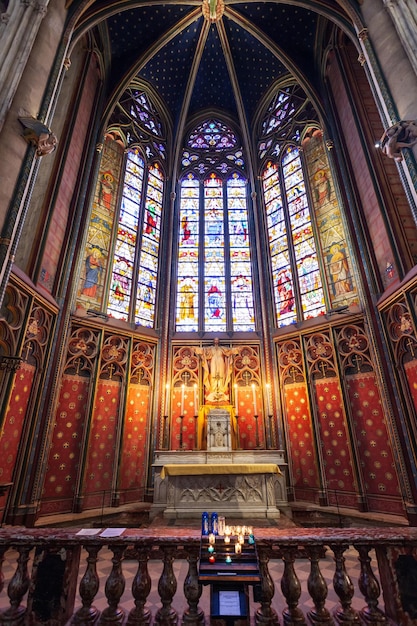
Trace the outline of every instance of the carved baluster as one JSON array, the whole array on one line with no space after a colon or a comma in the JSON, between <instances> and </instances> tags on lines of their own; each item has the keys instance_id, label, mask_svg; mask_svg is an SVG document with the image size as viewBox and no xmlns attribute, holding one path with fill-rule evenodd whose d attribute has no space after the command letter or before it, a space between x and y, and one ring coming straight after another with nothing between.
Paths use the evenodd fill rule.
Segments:
<instances>
[{"instance_id":1,"label":"carved baluster","mask_svg":"<svg viewBox=\"0 0 417 626\"><path fill-rule=\"evenodd\" d=\"M374 574L370 565L371 559L368 553L370 548L366 546L357 547L361 567L361 571L358 582L359 588L367 603L367 607L364 607L360 612L361 617L366 623L370 623L374 626L387 625L387 619L385 615L378 607L378 600L380 593L380 586Z\"/></svg>"},{"instance_id":2,"label":"carved baluster","mask_svg":"<svg viewBox=\"0 0 417 626\"><path fill-rule=\"evenodd\" d=\"M109 606L102 612L99 623L100 625L111 624L122 624L125 617L125 613L123 609L119 607L119 602L125 588L125 579L122 570L121 564L125 548L124 545L109 546L113 553L112 561L113 565L105 586L105 593L107 600Z\"/></svg>"},{"instance_id":3,"label":"carved baluster","mask_svg":"<svg viewBox=\"0 0 417 626\"><path fill-rule=\"evenodd\" d=\"M20 546L17 548L19 555L17 561L17 568L8 586L8 594L10 601L10 607L0 614L0 623L4 623L8 626L19 626L23 625L25 620L27 609L20 604L29 587L29 579L27 563L32 546Z\"/></svg>"},{"instance_id":4,"label":"carved baluster","mask_svg":"<svg viewBox=\"0 0 417 626\"><path fill-rule=\"evenodd\" d=\"M335 567L335 571L333 579L333 585L336 593L340 600L341 606L334 611L334 616L337 622L346 626L352 626L360 622L359 615L351 606L351 602L354 595L354 587L350 578L347 573L345 565L345 560L343 553L349 547L346 545L331 546L334 554Z\"/></svg>"},{"instance_id":5,"label":"carved baluster","mask_svg":"<svg viewBox=\"0 0 417 626\"><path fill-rule=\"evenodd\" d=\"M174 549L168 547L163 549L164 559L164 567L158 583L158 592L160 596L162 604L162 608L159 608L155 616L155 624L158 626L176 626L178 622L178 614L172 606L172 601L177 589L177 581L175 577L172 564L174 559Z\"/></svg>"},{"instance_id":6,"label":"carved baluster","mask_svg":"<svg viewBox=\"0 0 417 626\"><path fill-rule=\"evenodd\" d=\"M205 621L203 612L198 605L202 592L202 586L198 581L198 571L197 564L199 556L199 549L190 547L188 550L187 558L189 566L187 575L184 581L184 594L188 604L188 608L184 612L182 620L182 626L202 626Z\"/></svg>"},{"instance_id":7,"label":"carved baluster","mask_svg":"<svg viewBox=\"0 0 417 626\"><path fill-rule=\"evenodd\" d=\"M74 615L72 619L72 624L94 624L99 615L99 611L96 607L92 606L95 597L99 589L100 580L97 571L97 555L101 548L101 545L89 545L84 547L88 553L86 570L79 584L79 593L82 601L82 605Z\"/></svg>"},{"instance_id":8,"label":"carved baluster","mask_svg":"<svg viewBox=\"0 0 417 626\"><path fill-rule=\"evenodd\" d=\"M132 594L135 600L135 607L130 611L127 623L128 626L148 626L151 621L151 613L149 609L145 608L146 601L151 589L152 582L148 569L148 563L150 552L150 548L140 547L136 546L138 564L138 568L132 584Z\"/></svg>"},{"instance_id":9,"label":"carved baluster","mask_svg":"<svg viewBox=\"0 0 417 626\"><path fill-rule=\"evenodd\" d=\"M333 625L334 622L329 612L325 607L325 602L327 597L328 589L327 584L320 570L319 561L321 546L312 546L309 550L309 555L311 566L311 568L307 583L309 593L314 603L314 608L308 612L308 616L313 624L328 625Z\"/></svg>"},{"instance_id":10,"label":"carved baluster","mask_svg":"<svg viewBox=\"0 0 417 626\"><path fill-rule=\"evenodd\" d=\"M298 602L301 594L301 585L295 571L294 565L296 549L294 548L283 549L284 572L281 581L281 589L283 594L286 599L288 607L284 609L283 614L284 624L287 626L299 625L301 626L307 624L303 613L298 606Z\"/></svg>"},{"instance_id":11,"label":"carved baluster","mask_svg":"<svg viewBox=\"0 0 417 626\"><path fill-rule=\"evenodd\" d=\"M258 559L261 582L261 605L257 610L255 614L255 622L257 626L279 626L279 619L275 609L273 609L271 605L275 590L275 585L270 575L268 567L269 558L267 548L262 546L258 546Z\"/></svg>"}]
</instances>

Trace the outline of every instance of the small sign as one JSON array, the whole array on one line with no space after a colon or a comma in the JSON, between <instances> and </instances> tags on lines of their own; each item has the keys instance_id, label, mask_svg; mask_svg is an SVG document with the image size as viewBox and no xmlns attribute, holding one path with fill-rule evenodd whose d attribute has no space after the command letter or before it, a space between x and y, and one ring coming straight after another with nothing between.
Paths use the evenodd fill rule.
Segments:
<instances>
[{"instance_id":1,"label":"small sign","mask_svg":"<svg viewBox=\"0 0 417 626\"><path fill-rule=\"evenodd\" d=\"M219 590L219 615L241 615L240 600L240 595L238 590Z\"/></svg>"}]
</instances>

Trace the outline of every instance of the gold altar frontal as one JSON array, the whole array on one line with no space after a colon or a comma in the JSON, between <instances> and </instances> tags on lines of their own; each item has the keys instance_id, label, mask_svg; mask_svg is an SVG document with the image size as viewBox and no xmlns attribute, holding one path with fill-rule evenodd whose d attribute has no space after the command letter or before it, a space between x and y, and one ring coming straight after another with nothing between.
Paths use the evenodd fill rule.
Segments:
<instances>
[{"instance_id":1,"label":"gold altar frontal","mask_svg":"<svg viewBox=\"0 0 417 626\"><path fill-rule=\"evenodd\" d=\"M253 474L282 474L278 465L270 463L248 464L235 463L231 464L207 464L203 465L197 464L168 464L163 467L160 473L161 480L168 476L178 476L191 475L195 476L202 475Z\"/></svg>"}]
</instances>

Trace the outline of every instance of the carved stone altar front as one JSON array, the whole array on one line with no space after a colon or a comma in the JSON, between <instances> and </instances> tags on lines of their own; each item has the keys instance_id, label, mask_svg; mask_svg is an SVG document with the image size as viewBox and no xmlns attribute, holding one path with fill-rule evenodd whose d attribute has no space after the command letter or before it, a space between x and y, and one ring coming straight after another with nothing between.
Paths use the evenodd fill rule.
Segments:
<instances>
[{"instance_id":1,"label":"carved stone altar front","mask_svg":"<svg viewBox=\"0 0 417 626\"><path fill-rule=\"evenodd\" d=\"M153 466L155 470L154 493L154 500L151 511L151 517L161 512L166 519L179 518L198 518L203 511L215 511L228 517L242 519L279 518L281 508L288 514L285 472L285 465L283 451L231 451L227 452L203 451L185 451L180 453L171 451L157 452ZM168 475L162 479L163 468L172 464L195 466L206 465L208 472L201 475L186 474L178 475ZM267 464L280 467L281 473L272 472L256 473L256 464ZM213 474L209 472L209 465L224 466L224 473ZM227 466L244 466L239 473L227 473ZM244 469L245 463L251 469L247 473Z\"/></svg>"}]
</instances>

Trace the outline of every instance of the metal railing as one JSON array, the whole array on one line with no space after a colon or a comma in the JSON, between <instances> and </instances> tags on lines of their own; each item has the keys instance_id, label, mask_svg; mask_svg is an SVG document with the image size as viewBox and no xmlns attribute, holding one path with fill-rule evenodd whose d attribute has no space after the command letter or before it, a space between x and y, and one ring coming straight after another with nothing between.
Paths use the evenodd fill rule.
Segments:
<instances>
[{"instance_id":1,"label":"metal railing","mask_svg":"<svg viewBox=\"0 0 417 626\"><path fill-rule=\"evenodd\" d=\"M6 558L13 565L7 578L0 568L0 625L21 626L25 624L74 625L91 624L176 626L179 622L184 626L202 626L210 616L205 615L199 604L202 592L198 577L200 538L197 531L174 527L161 530L161 536L156 529L129 529L118 537L82 536L64 529L31 529L7 528L0 530L0 566ZM257 626L297 625L370 624L375 626L391 624L415 625L417 617L417 528L361 528L273 529L263 528L255 532L261 580L257 595L258 602L251 620ZM131 601L129 609L121 599L125 589L124 565L127 558L136 563L131 589ZM352 551L356 554L359 574L355 585L346 566L345 554ZM176 559L187 559L188 567L181 590L174 572ZM110 572L100 576L97 566L101 551L110 550ZM185 599L187 608L179 615L172 602L178 592ZM151 590L157 591L160 605L153 614L147 602ZM321 571L324 560L329 561L330 553L333 566L333 576L327 581ZM158 579L152 579L149 570L149 560L160 562L161 570ZM104 592L107 606L100 611L94 604L99 592ZM271 562L279 560L281 565L280 575L271 576ZM330 610L327 606L329 586L338 604ZM301 563L308 564L308 575L300 576ZM301 594L308 594L309 602L300 603ZM363 606L359 609L354 608L358 598Z\"/></svg>"}]
</instances>

